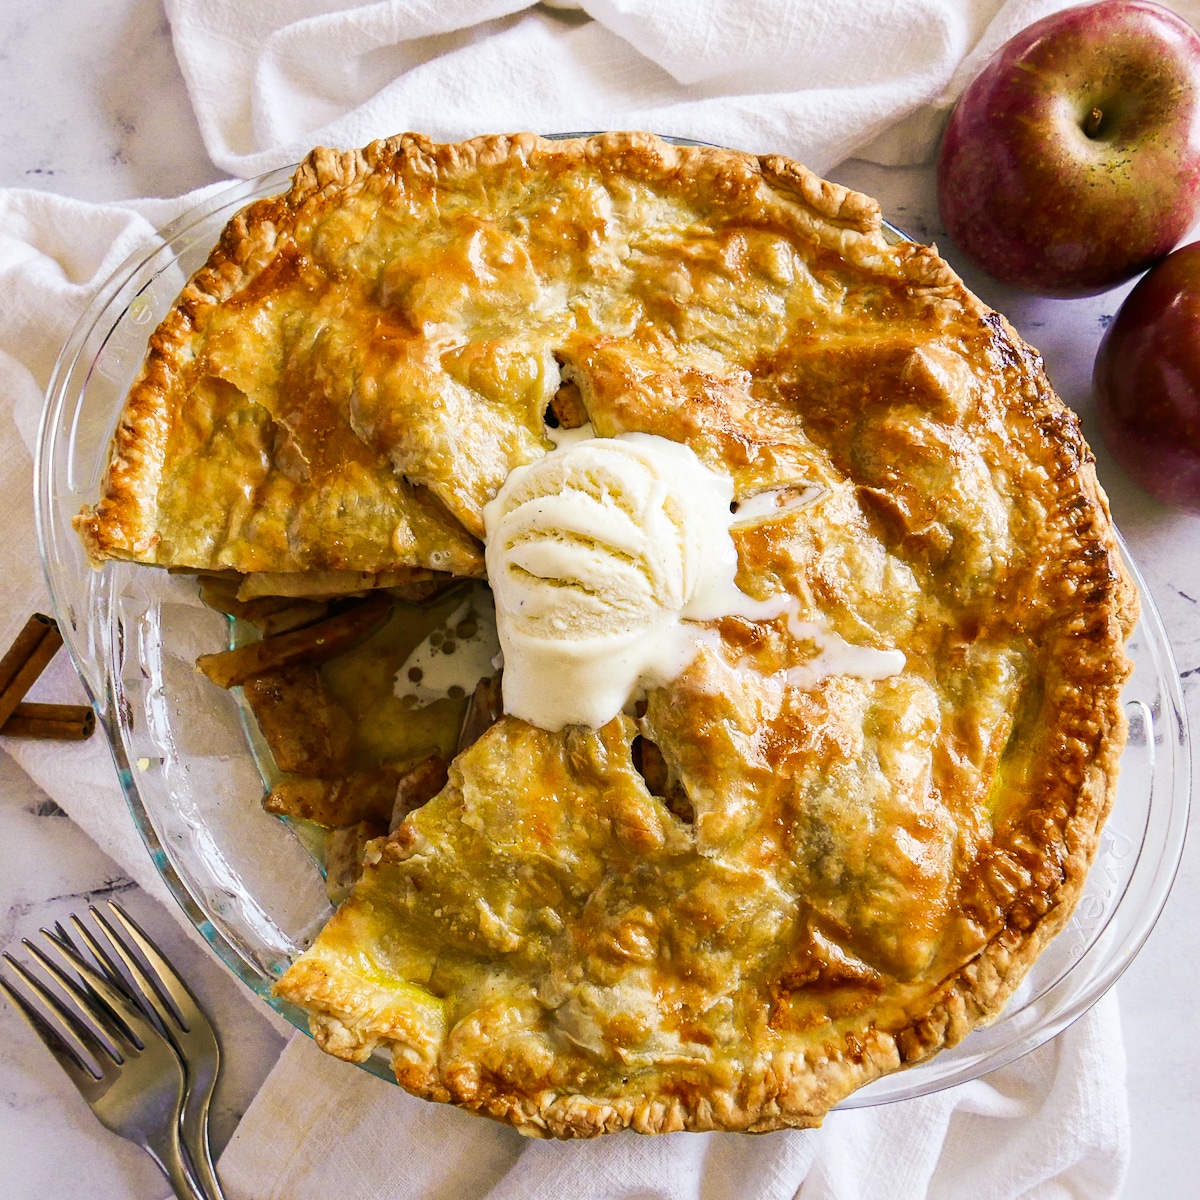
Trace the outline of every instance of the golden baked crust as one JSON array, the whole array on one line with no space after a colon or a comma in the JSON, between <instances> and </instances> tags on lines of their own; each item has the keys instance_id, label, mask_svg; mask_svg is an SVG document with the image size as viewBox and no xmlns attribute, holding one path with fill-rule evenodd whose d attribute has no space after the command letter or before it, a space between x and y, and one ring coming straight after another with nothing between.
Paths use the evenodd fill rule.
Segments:
<instances>
[{"instance_id":1,"label":"golden baked crust","mask_svg":"<svg viewBox=\"0 0 1200 1200\"><path fill-rule=\"evenodd\" d=\"M788 488L808 501L734 528L741 588L757 598L788 592L797 622L724 619L682 677L650 694L644 716L552 734L505 716L453 762L447 787L368 850L368 866L354 893L276 989L309 1012L315 1037L329 1052L355 1060L388 1045L399 1082L416 1094L485 1112L534 1135L587 1136L620 1128L761 1130L814 1124L853 1089L954 1043L998 1011L1077 901L1112 796L1125 725L1118 699L1137 605L1078 424L1050 389L1035 352L967 290L931 247L886 244L876 204L781 158L670 146L644 133L555 142L521 134L439 146L411 134L347 154L315 150L286 196L256 203L234 221L157 335L121 425L103 499L78 524L92 555L259 572L439 570L479 575L480 512L512 468L550 449L542 417L562 378L577 385L597 435L641 430L684 442L733 480L737 498ZM873 681L823 665L814 625L852 645L904 652L904 672ZM636 769L651 744L666 765L665 786Z\"/></svg>"}]
</instances>

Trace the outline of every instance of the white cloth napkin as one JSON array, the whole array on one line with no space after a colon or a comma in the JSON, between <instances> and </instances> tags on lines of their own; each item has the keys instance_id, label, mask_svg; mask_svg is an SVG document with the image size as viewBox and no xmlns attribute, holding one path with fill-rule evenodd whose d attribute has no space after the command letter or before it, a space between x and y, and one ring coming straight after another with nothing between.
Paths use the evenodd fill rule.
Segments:
<instances>
[{"instance_id":1,"label":"white cloth napkin","mask_svg":"<svg viewBox=\"0 0 1200 1200\"><path fill-rule=\"evenodd\" d=\"M59 351L91 297L128 255L156 240L155 229L200 200L203 192L169 201L149 200L122 206L99 206L36 191L0 190L0 440L0 486L11 500L0 525L0 578L3 582L3 603L0 607L0 649L7 646L31 611L52 612L37 549L33 510L33 463L44 392ZM100 737L77 744L0 739L0 744L139 885L174 907L138 835L118 786L112 760ZM86 701L65 652L58 655L29 696L63 702Z\"/></svg>"},{"instance_id":2,"label":"white cloth napkin","mask_svg":"<svg viewBox=\"0 0 1200 1200\"><path fill-rule=\"evenodd\" d=\"M364 4L318 0L165 0L178 56L209 152L216 164L245 176L297 159L317 142L348 146L410 128L447 138L523 127L544 130L642 127L755 150L783 150L822 171L852 152L884 162L922 162L931 152L950 102L992 50L1026 23L1065 4L1057 0L809 0L805 3L617 0L526 8L517 0L386 0ZM800 1198L822 1200L1114 1197L1129 1153L1123 1058L1115 998L1109 998L1048 1047L983 1080L904 1105L834 1114L822 1130L746 1137L679 1135L652 1139L623 1135L584 1145L527 1143L505 1128L422 1102L321 1054L302 1035L294 1039L243 1120L221 1163L231 1200L338 1195L350 1198L652 1200ZM0 529L0 642L7 644L27 612L49 606L38 562L31 503L32 463L42 396L58 351L88 299L122 260L198 197L95 206L42 193L0 190L0 484L11 501ZM5 740L4 748L138 882L171 904L135 832L101 743L49 746ZM59 701L82 694L62 656L39 690ZM1200 22L1200 0L1173 6Z\"/></svg>"},{"instance_id":3,"label":"white cloth napkin","mask_svg":"<svg viewBox=\"0 0 1200 1200\"><path fill-rule=\"evenodd\" d=\"M832 1114L822 1129L755 1136L675 1134L656 1137L622 1134L585 1143L528 1142L510 1129L430 1105L370 1077L346 1087L344 1065L327 1058L308 1040L294 1039L244 1118L219 1167L232 1199L322 1200L331 1193L357 1200L802 1200L1095 1200L1116 1195L1128 1151L1119 1019L1114 996L1042 1050L980 1080L914 1101Z\"/></svg>"},{"instance_id":4,"label":"white cloth napkin","mask_svg":"<svg viewBox=\"0 0 1200 1200\"><path fill-rule=\"evenodd\" d=\"M887 164L922 162L931 154L952 101L991 53L1019 29L1072 0L664 0L599 0L531 6L521 0L388 0L357 4L339 0L298 0L292 3L237 0L165 0L177 53L208 152L215 163L236 175L253 175L301 158L314 143L354 146L410 128L450 141L482 132L644 129L761 152L786 152L820 173L854 153ZM1195 24L1200 18L1200 0L1179 0L1171 5Z\"/></svg>"}]
</instances>

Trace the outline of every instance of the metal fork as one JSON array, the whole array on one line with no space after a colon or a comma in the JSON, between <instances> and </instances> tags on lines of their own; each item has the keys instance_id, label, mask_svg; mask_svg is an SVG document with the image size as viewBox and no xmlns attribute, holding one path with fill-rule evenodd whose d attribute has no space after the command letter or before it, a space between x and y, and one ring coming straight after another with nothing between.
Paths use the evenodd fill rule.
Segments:
<instances>
[{"instance_id":1,"label":"metal fork","mask_svg":"<svg viewBox=\"0 0 1200 1200\"><path fill-rule=\"evenodd\" d=\"M184 1094L184 1074L178 1055L168 1041L118 989L74 954L67 959L85 986L72 979L26 938L22 943L67 999L62 1000L7 952L2 956L35 999L30 1000L0 975L0 986L61 1066L104 1126L145 1149L168 1178L180 1200L207 1200L195 1187L185 1166L180 1140L179 1120Z\"/></svg>"},{"instance_id":2,"label":"metal fork","mask_svg":"<svg viewBox=\"0 0 1200 1200\"><path fill-rule=\"evenodd\" d=\"M212 1161L208 1126L210 1105L220 1064L220 1049L214 1030L189 988L152 940L118 904L110 901L108 918L93 905L88 909L100 936L95 936L75 913L70 917L78 942L58 923L55 931L41 930L63 953L81 954L80 940L115 986L120 986L150 1020L160 1027L174 1046L184 1068L185 1086L180 1123L181 1138L196 1180L206 1200L225 1200Z\"/></svg>"}]
</instances>

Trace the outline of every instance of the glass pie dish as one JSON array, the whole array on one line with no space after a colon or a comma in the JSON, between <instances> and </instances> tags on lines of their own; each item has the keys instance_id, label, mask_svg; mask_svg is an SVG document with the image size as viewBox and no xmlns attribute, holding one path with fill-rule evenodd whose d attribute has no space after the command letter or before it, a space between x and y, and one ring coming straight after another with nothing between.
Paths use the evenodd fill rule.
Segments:
<instances>
[{"instance_id":1,"label":"glass pie dish","mask_svg":"<svg viewBox=\"0 0 1200 1200\"><path fill-rule=\"evenodd\" d=\"M292 170L284 169L217 194L161 232L161 244L128 260L103 287L65 346L51 382L40 438L35 488L39 541L52 600L71 654L108 737L131 813L165 882L192 921L237 976L302 1030L308 1025L303 1013L271 994L272 983L316 934L331 912L315 862L293 828L261 810L262 783L236 697L217 689L194 669L197 655L219 648L230 636L226 617L201 605L192 579L115 561L93 572L70 522L82 505L96 500L116 419L153 331L233 214L250 201L285 190ZM1001 1016L950 1051L854 1093L845 1108L911 1098L981 1075L1041 1045L1086 1010L1116 980L1149 933L1165 901L1182 849L1188 802L1188 743L1179 682L1160 620L1140 578L1143 617L1129 645L1137 668L1124 694L1131 729L1117 798L1084 893L1072 921L1039 959ZM364 1065L387 1079L392 1076L386 1058L377 1056Z\"/></svg>"}]
</instances>

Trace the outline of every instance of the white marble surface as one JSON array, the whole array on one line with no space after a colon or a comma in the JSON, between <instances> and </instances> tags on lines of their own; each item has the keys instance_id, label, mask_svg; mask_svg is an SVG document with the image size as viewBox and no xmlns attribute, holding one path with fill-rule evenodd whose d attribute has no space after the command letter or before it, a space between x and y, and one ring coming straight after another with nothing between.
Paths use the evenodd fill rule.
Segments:
<instances>
[{"instance_id":1,"label":"white marble surface","mask_svg":"<svg viewBox=\"0 0 1200 1200\"><path fill-rule=\"evenodd\" d=\"M39 188L90 200L178 194L221 177L204 152L156 0L5 0L0 5L0 186ZM833 176L880 197L890 218L921 240L934 239L984 299L1008 315L1027 339L1044 353L1051 378L1065 399L1080 412L1117 519L1162 611L1177 656L1192 726L1200 732L1200 520L1172 513L1145 497L1117 469L1094 434L1089 379L1095 345L1124 290L1083 302L1043 301L1003 289L969 270L940 233L930 169L889 170L851 161ZM7 758L0 759L0 948L100 896L118 895L161 941L189 977L219 1026L229 1065L220 1087L213 1128L222 1145L282 1046L279 1037L258 1014L246 990L180 932L171 915L137 889ZM1200 905L1200 850L1194 837L1187 846L1174 892L1155 931L1118 986L1125 1019L1134 1157L1124 1193L1127 1200L1196 1196L1200 1149L1200 959L1195 914ZM0 1003L0 1194L18 1200L70 1196L77 1200L161 1196L165 1189L142 1153L103 1130L7 1004Z\"/></svg>"}]
</instances>

